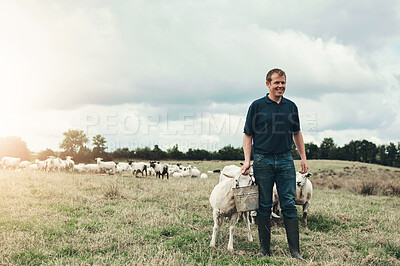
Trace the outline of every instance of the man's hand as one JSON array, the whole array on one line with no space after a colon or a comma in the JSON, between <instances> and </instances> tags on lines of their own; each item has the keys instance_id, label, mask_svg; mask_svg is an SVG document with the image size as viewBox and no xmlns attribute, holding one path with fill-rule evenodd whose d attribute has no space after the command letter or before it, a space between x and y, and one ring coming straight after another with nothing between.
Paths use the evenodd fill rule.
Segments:
<instances>
[{"instance_id":1,"label":"man's hand","mask_svg":"<svg viewBox=\"0 0 400 266\"><path fill-rule=\"evenodd\" d=\"M241 169L241 173L244 175L248 175L249 174L250 162L245 162L242 167Z\"/></svg>"},{"instance_id":2,"label":"man's hand","mask_svg":"<svg viewBox=\"0 0 400 266\"><path fill-rule=\"evenodd\" d=\"M308 169L307 159L306 161L306 159L302 159L301 162L301 170L299 171L302 175L303 174L307 173Z\"/></svg>"}]
</instances>

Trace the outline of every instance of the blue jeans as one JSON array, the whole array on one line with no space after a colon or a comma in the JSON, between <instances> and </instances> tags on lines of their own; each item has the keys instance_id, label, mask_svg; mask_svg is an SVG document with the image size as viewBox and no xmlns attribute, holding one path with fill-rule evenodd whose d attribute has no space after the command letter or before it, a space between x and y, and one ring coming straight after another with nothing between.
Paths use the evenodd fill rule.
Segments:
<instances>
[{"instance_id":1,"label":"blue jeans","mask_svg":"<svg viewBox=\"0 0 400 266\"><path fill-rule=\"evenodd\" d=\"M255 154L254 157L253 167L256 183L259 188L259 208L257 211L257 217L270 217L272 204L273 188L274 183L276 183L279 198L280 206L282 210L283 217L286 219L298 219L297 210L295 204L296 182L296 174L292 156L290 151L275 155L269 155Z\"/></svg>"}]
</instances>

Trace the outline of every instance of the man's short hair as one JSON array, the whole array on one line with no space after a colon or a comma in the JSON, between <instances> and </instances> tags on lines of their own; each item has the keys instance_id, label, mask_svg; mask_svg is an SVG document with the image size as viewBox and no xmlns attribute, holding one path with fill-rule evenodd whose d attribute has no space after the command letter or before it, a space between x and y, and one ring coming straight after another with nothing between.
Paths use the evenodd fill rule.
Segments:
<instances>
[{"instance_id":1,"label":"man's short hair","mask_svg":"<svg viewBox=\"0 0 400 266\"><path fill-rule=\"evenodd\" d=\"M276 68L275 68L271 70L267 73L266 77L266 81L269 82L273 81L272 80L272 78L271 78L274 73L278 74L278 76L285 76L285 80L286 78L286 74L283 70Z\"/></svg>"}]
</instances>

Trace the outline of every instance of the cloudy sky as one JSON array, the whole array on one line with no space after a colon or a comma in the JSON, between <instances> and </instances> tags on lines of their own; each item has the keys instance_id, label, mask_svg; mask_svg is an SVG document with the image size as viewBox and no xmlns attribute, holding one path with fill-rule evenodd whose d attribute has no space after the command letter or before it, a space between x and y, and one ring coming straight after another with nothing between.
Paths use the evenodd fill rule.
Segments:
<instances>
[{"instance_id":1,"label":"cloudy sky","mask_svg":"<svg viewBox=\"0 0 400 266\"><path fill-rule=\"evenodd\" d=\"M305 141L319 144L324 137L332 137L339 146L353 139L367 139L381 145L399 141L400 129L400 1L391 0L373 1L316 0L294 1L173 1L148 0L138 1L36 1L0 1L0 136L19 135L33 152L49 148L59 150L63 132L69 129L82 129L90 137L100 133L107 139L110 151L123 147L132 148L158 145L165 149L177 143L182 151L191 147L216 150L226 145L241 146L244 118L251 101L266 95L265 76L267 71L278 66L287 72L286 97L296 102L300 112L301 126Z\"/></svg>"}]
</instances>

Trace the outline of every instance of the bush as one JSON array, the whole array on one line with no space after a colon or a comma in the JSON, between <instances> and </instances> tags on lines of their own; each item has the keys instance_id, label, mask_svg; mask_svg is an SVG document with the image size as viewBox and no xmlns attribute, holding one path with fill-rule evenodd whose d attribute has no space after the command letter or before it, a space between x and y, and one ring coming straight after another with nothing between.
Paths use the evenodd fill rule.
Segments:
<instances>
[{"instance_id":1,"label":"bush","mask_svg":"<svg viewBox=\"0 0 400 266\"><path fill-rule=\"evenodd\" d=\"M360 194L365 195L376 195L376 189L378 185L377 183L373 182L364 182L366 181L362 182L361 187Z\"/></svg>"}]
</instances>

